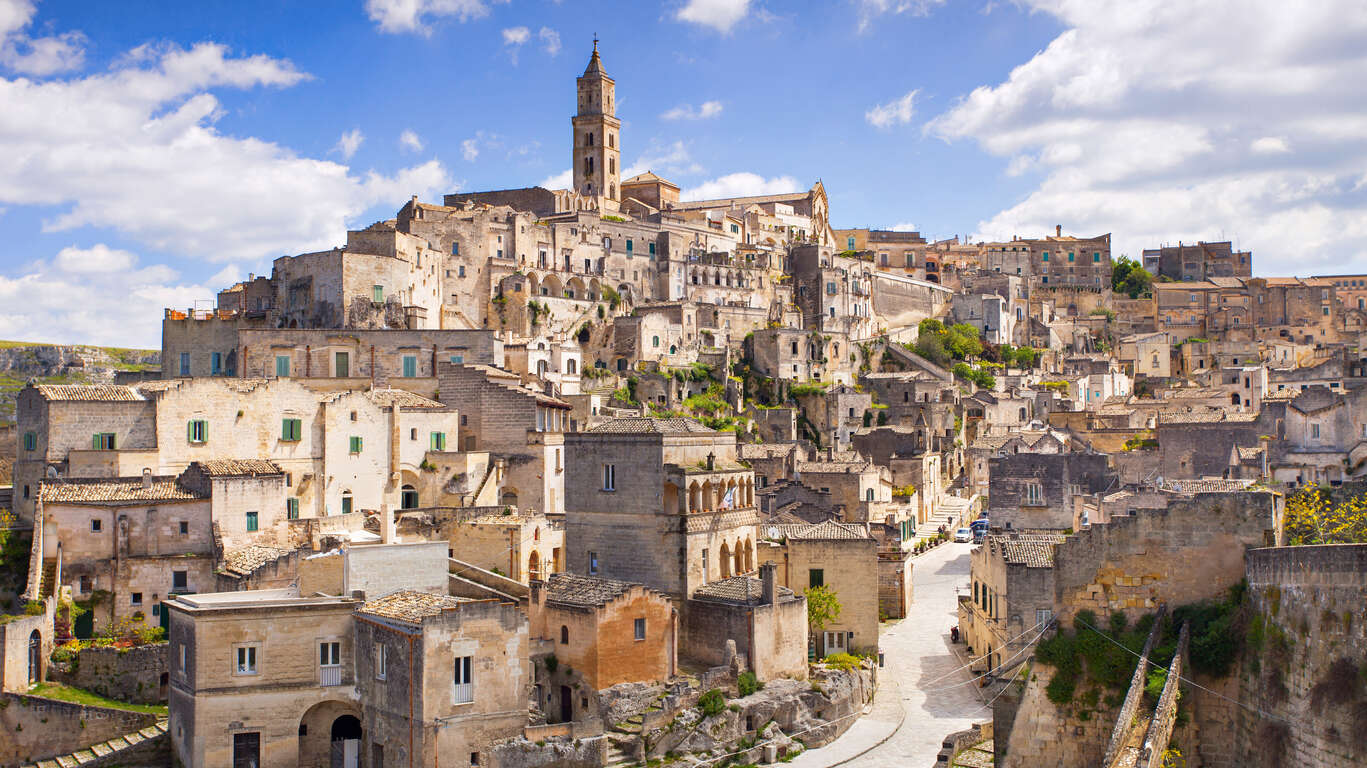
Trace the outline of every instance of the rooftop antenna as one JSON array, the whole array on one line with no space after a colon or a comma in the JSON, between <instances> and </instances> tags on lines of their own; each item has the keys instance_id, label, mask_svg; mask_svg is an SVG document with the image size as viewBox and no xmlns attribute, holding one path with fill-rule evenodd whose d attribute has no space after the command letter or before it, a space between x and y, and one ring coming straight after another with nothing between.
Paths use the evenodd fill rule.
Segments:
<instances>
[{"instance_id":1,"label":"rooftop antenna","mask_svg":"<svg viewBox=\"0 0 1367 768\"><path fill-rule=\"evenodd\" d=\"M596 54L598 43L598 37L595 31L593 38L593 50Z\"/></svg>"}]
</instances>

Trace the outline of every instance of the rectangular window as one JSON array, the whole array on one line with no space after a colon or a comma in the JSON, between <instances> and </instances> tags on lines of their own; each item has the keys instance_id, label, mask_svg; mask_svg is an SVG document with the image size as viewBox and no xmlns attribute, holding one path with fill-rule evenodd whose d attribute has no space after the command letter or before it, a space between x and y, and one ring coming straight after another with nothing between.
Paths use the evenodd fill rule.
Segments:
<instances>
[{"instance_id":1,"label":"rectangular window","mask_svg":"<svg viewBox=\"0 0 1367 768\"><path fill-rule=\"evenodd\" d=\"M455 658L454 671L454 682L455 686L454 697L454 703L468 703L473 701L473 689L472 666L473 657L464 656Z\"/></svg>"},{"instance_id":2,"label":"rectangular window","mask_svg":"<svg viewBox=\"0 0 1367 768\"><path fill-rule=\"evenodd\" d=\"M116 441L114 433L98 433L93 436L92 445L92 450L116 450Z\"/></svg>"},{"instance_id":3,"label":"rectangular window","mask_svg":"<svg viewBox=\"0 0 1367 768\"><path fill-rule=\"evenodd\" d=\"M446 441L446 435L442 432L432 432L430 435L430 440L431 450L436 451L445 451Z\"/></svg>"},{"instance_id":4,"label":"rectangular window","mask_svg":"<svg viewBox=\"0 0 1367 768\"><path fill-rule=\"evenodd\" d=\"M375 678L378 680L385 680L387 675L386 648L383 644L377 642L374 646L374 658Z\"/></svg>"},{"instance_id":5,"label":"rectangular window","mask_svg":"<svg viewBox=\"0 0 1367 768\"><path fill-rule=\"evenodd\" d=\"M102 520L98 519L91 519L91 532L98 532L102 531Z\"/></svg>"},{"instance_id":6,"label":"rectangular window","mask_svg":"<svg viewBox=\"0 0 1367 768\"><path fill-rule=\"evenodd\" d=\"M190 353L184 352L180 354L179 362L180 364L180 376L190 376Z\"/></svg>"},{"instance_id":7,"label":"rectangular window","mask_svg":"<svg viewBox=\"0 0 1367 768\"><path fill-rule=\"evenodd\" d=\"M24 447L26 451L32 451L36 450L36 433L32 432L26 432L24 436Z\"/></svg>"},{"instance_id":8,"label":"rectangular window","mask_svg":"<svg viewBox=\"0 0 1367 768\"><path fill-rule=\"evenodd\" d=\"M824 569L809 569L809 588L819 587L824 586Z\"/></svg>"},{"instance_id":9,"label":"rectangular window","mask_svg":"<svg viewBox=\"0 0 1367 768\"><path fill-rule=\"evenodd\" d=\"M607 491L615 491L615 464L604 464L602 467L602 477L603 483L602 490Z\"/></svg>"},{"instance_id":10,"label":"rectangular window","mask_svg":"<svg viewBox=\"0 0 1367 768\"><path fill-rule=\"evenodd\" d=\"M321 666L337 666L341 664L340 655L340 642L336 641L326 641L320 643L319 648L320 651L319 662Z\"/></svg>"},{"instance_id":11,"label":"rectangular window","mask_svg":"<svg viewBox=\"0 0 1367 768\"><path fill-rule=\"evenodd\" d=\"M179 533L182 535L188 535L189 530L189 526L188 521L183 521L179 521Z\"/></svg>"},{"instance_id":12,"label":"rectangular window","mask_svg":"<svg viewBox=\"0 0 1367 768\"><path fill-rule=\"evenodd\" d=\"M257 674L257 648L253 646L240 646L236 648L236 673L242 675L253 674Z\"/></svg>"},{"instance_id":13,"label":"rectangular window","mask_svg":"<svg viewBox=\"0 0 1367 768\"><path fill-rule=\"evenodd\" d=\"M648 244L648 251L650 255L656 255L656 243L652 242Z\"/></svg>"},{"instance_id":14,"label":"rectangular window","mask_svg":"<svg viewBox=\"0 0 1367 768\"><path fill-rule=\"evenodd\" d=\"M1049 260L1049 256L1050 256L1049 252L1045 251L1046 252L1042 252L1042 261L1044 262L1048 262Z\"/></svg>"},{"instance_id":15,"label":"rectangular window","mask_svg":"<svg viewBox=\"0 0 1367 768\"><path fill-rule=\"evenodd\" d=\"M301 439L301 432L302 424L301 419L293 418L286 418L282 420L281 441L296 442Z\"/></svg>"},{"instance_id":16,"label":"rectangular window","mask_svg":"<svg viewBox=\"0 0 1367 768\"><path fill-rule=\"evenodd\" d=\"M372 285L372 299L373 303L383 303L384 299L383 297L384 289L382 285Z\"/></svg>"},{"instance_id":17,"label":"rectangular window","mask_svg":"<svg viewBox=\"0 0 1367 768\"><path fill-rule=\"evenodd\" d=\"M180 592L188 589L188 571L181 570L172 572L173 579L172 590L176 592Z\"/></svg>"},{"instance_id":18,"label":"rectangular window","mask_svg":"<svg viewBox=\"0 0 1367 768\"><path fill-rule=\"evenodd\" d=\"M1320 437L1321 430L1319 424L1311 424L1311 434L1312 438L1317 439Z\"/></svg>"},{"instance_id":19,"label":"rectangular window","mask_svg":"<svg viewBox=\"0 0 1367 768\"><path fill-rule=\"evenodd\" d=\"M362 437L358 436L351 436L349 439L349 450L351 454L358 454L362 452L362 446L363 444Z\"/></svg>"},{"instance_id":20,"label":"rectangular window","mask_svg":"<svg viewBox=\"0 0 1367 768\"><path fill-rule=\"evenodd\" d=\"M1075 261L1075 255L1073 252L1069 252L1067 256L1068 256L1068 260L1070 263Z\"/></svg>"},{"instance_id":21,"label":"rectangular window","mask_svg":"<svg viewBox=\"0 0 1367 768\"><path fill-rule=\"evenodd\" d=\"M590 575L597 575L599 568L599 563L597 553L591 550L588 554L588 569Z\"/></svg>"},{"instance_id":22,"label":"rectangular window","mask_svg":"<svg viewBox=\"0 0 1367 768\"><path fill-rule=\"evenodd\" d=\"M287 505L287 519L293 520L299 518L299 499L292 497L286 499Z\"/></svg>"},{"instance_id":23,"label":"rectangular window","mask_svg":"<svg viewBox=\"0 0 1367 768\"><path fill-rule=\"evenodd\" d=\"M1101 256L1100 252L1094 252L1093 257L1094 263L1099 263L1101 260Z\"/></svg>"},{"instance_id":24,"label":"rectangular window","mask_svg":"<svg viewBox=\"0 0 1367 768\"><path fill-rule=\"evenodd\" d=\"M634 640L638 641L642 641L646 639L646 618L636 618L634 621Z\"/></svg>"},{"instance_id":25,"label":"rectangular window","mask_svg":"<svg viewBox=\"0 0 1367 768\"><path fill-rule=\"evenodd\" d=\"M452 241L451 246L451 255L459 255L460 251L459 241Z\"/></svg>"},{"instance_id":26,"label":"rectangular window","mask_svg":"<svg viewBox=\"0 0 1367 768\"><path fill-rule=\"evenodd\" d=\"M453 364L463 364L463 355L450 355L450 362Z\"/></svg>"},{"instance_id":27,"label":"rectangular window","mask_svg":"<svg viewBox=\"0 0 1367 768\"><path fill-rule=\"evenodd\" d=\"M343 495L341 502L341 510L343 515L351 514L352 510L353 498L349 493Z\"/></svg>"},{"instance_id":28,"label":"rectangular window","mask_svg":"<svg viewBox=\"0 0 1367 768\"><path fill-rule=\"evenodd\" d=\"M1042 502L1042 490L1040 485L1032 483L1027 486L1027 504L1033 506L1039 506Z\"/></svg>"},{"instance_id":29,"label":"rectangular window","mask_svg":"<svg viewBox=\"0 0 1367 768\"><path fill-rule=\"evenodd\" d=\"M222 371L222 354L219 352L213 352L211 355L211 375L219 375Z\"/></svg>"},{"instance_id":30,"label":"rectangular window","mask_svg":"<svg viewBox=\"0 0 1367 768\"><path fill-rule=\"evenodd\" d=\"M131 605L136 606L141 606L143 602L143 596L141 592L133 592L130 597Z\"/></svg>"},{"instance_id":31,"label":"rectangular window","mask_svg":"<svg viewBox=\"0 0 1367 768\"><path fill-rule=\"evenodd\" d=\"M349 377L350 373L349 368L349 353L345 352L337 352L334 356L334 376L340 378Z\"/></svg>"},{"instance_id":32,"label":"rectangular window","mask_svg":"<svg viewBox=\"0 0 1367 768\"><path fill-rule=\"evenodd\" d=\"M626 238L626 250L628 254L632 253L634 249L633 246L633 240L630 238Z\"/></svg>"},{"instance_id":33,"label":"rectangular window","mask_svg":"<svg viewBox=\"0 0 1367 768\"><path fill-rule=\"evenodd\" d=\"M462 265L458 267L458 277L462 278L465 277L465 267L466 266Z\"/></svg>"},{"instance_id":34,"label":"rectangular window","mask_svg":"<svg viewBox=\"0 0 1367 768\"><path fill-rule=\"evenodd\" d=\"M246 530L249 532L253 532L258 531L259 522L258 517L258 512L254 511L248 511L246 514Z\"/></svg>"},{"instance_id":35,"label":"rectangular window","mask_svg":"<svg viewBox=\"0 0 1367 768\"><path fill-rule=\"evenodd\" d=\"M207 441L207 421L203 420L190 420L187 426L187 434L189 442L194 443L203 443Z\"/></svg>"},{"instance_id":36,"label":"rectangular window","mask_svg":"<svg viewBox=\"0 0 1367 768\"><path fill-rule=\"evenodd\" d=\"M186 646L183 642L178 644L179 666L179 671L183 673L185 672L187 667L186 660Z\"/></svg>"},{"instance_id":37,"label":"rectangular window","mask_svg":"<svg viewBox=\"0 0 1367 768\"><path fill-rule=\"evenodd\" d=\"M275 360L276 376L281 378L290 376L290 355L277 355Z\"/></svg>"},{"instance_id":38,"label":"rectangular window","mask_svg":"<svg viewBox=\"0 0 1367 768\"><path fill-rule=\"evenodd\" d=\"M403 377L408 378L413 378L417 376L417 360L416 356L410 355L405 355L402 360L402 365Z\"/></svg>"},{"instance_id":39,"label":"rectangular window","mask_svg":"<svg viewBox=\"0 0 1367 768\"><path fill-rule=\"evenodd\" d=\"M1039 627L1047 624L1052 621L1053 615L1051 609L1036 609L1036 626Z\"/></svg>"}]
</instances>

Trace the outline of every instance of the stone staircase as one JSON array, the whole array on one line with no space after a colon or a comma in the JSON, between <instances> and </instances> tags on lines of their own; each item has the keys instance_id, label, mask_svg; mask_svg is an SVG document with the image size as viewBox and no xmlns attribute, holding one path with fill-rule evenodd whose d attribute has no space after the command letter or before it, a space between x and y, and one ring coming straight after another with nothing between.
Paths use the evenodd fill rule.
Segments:
<instances>
[{"instance_id":1,"label":"stone staircase","mask_svg":"<svg viewBox=\"0 0 1367 768\"><path fill-rule=\"evenodd\" d=\"M642 730L643 715L636 715L620 723L616 724L605 732L608 743L605 766L632 766L641 762L637 757L637 750Z\"/></svg>"},{"instance_id":2,"label":"stone staircase","mask_svg":"<svg viewBox=\"0 0 1367 768\"><path fill-rule=\"evenodd\" d=\"M43 563L40 599L45 599L53 594L56 587L57 575L57 560L54 558L46 558Z\"/></svg>"},{"instance_id":3,"label":"stone staircase","mask_svg":"<svg viewBox=\"0 0 1367 768\"><path fill-rule=\"evenodd\" d=\"M939 528L943 525L951 535L957 527L966 527L968 522L966 518L969 513L969 501L959 497L947 496L942 498L941 502L936 512L925 522L917 526L915 534L917 540L933 538L937 536Z\"/></svg>"},{"instance_id":4,"label":"stone staircase","mask_svg":"<svg viewBox=\"0 0 1367 768\"><path fill-rule=\"evenodd\" d=\"M43 760L30 765L26 768L73 768L77 766L90 765L111 766L124 763L121 759L136 750L145 750L152 740L169 738L167 734L169 726L167 720L161 720L152 725L69 754Z\"/></svg>"}]
</instances>

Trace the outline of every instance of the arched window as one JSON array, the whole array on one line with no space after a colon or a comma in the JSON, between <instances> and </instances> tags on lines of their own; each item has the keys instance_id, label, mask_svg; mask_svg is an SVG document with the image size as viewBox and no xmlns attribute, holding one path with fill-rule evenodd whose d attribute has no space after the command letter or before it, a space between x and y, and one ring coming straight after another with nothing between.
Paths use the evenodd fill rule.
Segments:
<instances>
[{"instance_id":1,"label":"arched window","mask_svg":"<svg viewBox=\"0 0 1367 768\"><path fill-rule=\"evenodd\" d=\"M609 184L609 197L616 198L615 184Z\"/></svg>"},{"instance_id":2,"label":"arched window","mask_svg":"<svg viewBox=\"0 0 1367 768\"><path fill-rule=\"evenodd\" d=\"M419 495L416 489L411 485L403 485L401 493L401 509L414 509L419 507Z\"/></svg>"},{"instance_id":3,"label":"arched window","mask_svg":"<svg viewBox=\"0 0 1367 768\"><path fill-rule=\"evenodd\" d=\"M569 631L567 626L562 625L560 632L560 644L568 644L569 640Z\"/></svg>"},{"instance_id":4,"label":"arched window","mask_svg":"<svg viewBox=\"0 0 1367 768\"><path fill-rule=\"evenodd\" d=\"M587 135L587 145L591 147L594 146L595 142L594 134L590 131Z\"/></svg>"},{"instance_id":5,"label":"arched window","mask_svg":"<svg viewBox=\"0 0 1367 768\"><path fill-rule=\"evenodd\" d=\"M615 158L608 158L609 169L608 173L615 173Z\"/></svg>"},{"instance_id":6,"label":"arched window","mask_svg":"<svg viewBox=\"0 0 1367 768\"><path fill-rule=\"evenodd\" d=\"M593 171L593 158L588 156L585 160L585 175L592 175Z\"/></svg>"},{"instance_id":7,"label":"arched window","mask_svg":"<svg viewBox=\"0 0 1367 768\"><path fill-rule=\"evenodd\" d=\"M866 489L866 501L870 502L874 501L874 490L871 488Z\"/></svg>"}]
</instances>

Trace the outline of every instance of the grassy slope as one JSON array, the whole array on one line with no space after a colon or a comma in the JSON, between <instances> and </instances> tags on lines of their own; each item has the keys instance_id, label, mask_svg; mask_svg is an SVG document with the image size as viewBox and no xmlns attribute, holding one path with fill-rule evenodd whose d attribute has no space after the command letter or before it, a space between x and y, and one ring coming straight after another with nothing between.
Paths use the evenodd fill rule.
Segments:
<instances>
[{"instance_id":1,"label":"grassy slope","mask_svg":"<svg viewBox=\"0 0 1367 768\"><path fill-rule=\"evenodd\" d=\"M165 718L169 708L164 705L144 705L128 703L109 699L92 692L56 683L40 683L29 690L28 693L42 697L85 705L118 709L159 715Z\"/></svg>"}]
</instances>

